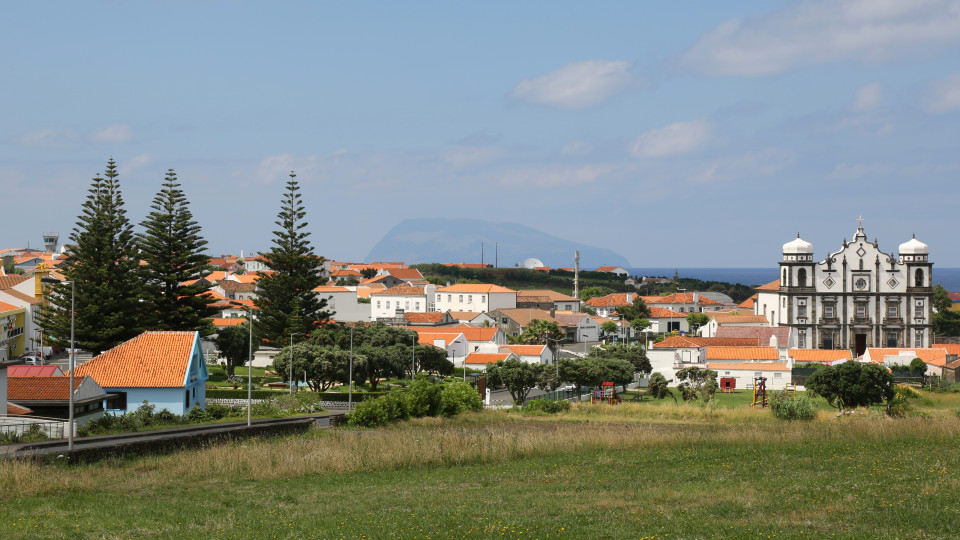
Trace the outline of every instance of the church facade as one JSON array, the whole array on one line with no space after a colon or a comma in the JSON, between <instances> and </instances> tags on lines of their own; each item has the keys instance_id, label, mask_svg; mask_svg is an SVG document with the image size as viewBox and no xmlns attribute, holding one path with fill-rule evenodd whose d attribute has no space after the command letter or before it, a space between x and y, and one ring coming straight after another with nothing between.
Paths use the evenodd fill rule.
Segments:
<instances>
[{"instance_id":1,"label":"church facade","mask_svg":"<svg viewBox=\"0 0 960 540\"><path fill-rule=\"evenodd\" d=\"M844 240L842 248L821 261L814 261L812 244L798 238L784 245L779 281L760 287L754 309L756 313L765 315L772 325L790 327L790 343L802 349L849 349L859 356L869 347L929 347L932 342L932 264L929 260L928 246L914 238L900 245L897 255L881 252L876 239L869 241L860 225L851 241Z\"/></svg>"}]
</instances>

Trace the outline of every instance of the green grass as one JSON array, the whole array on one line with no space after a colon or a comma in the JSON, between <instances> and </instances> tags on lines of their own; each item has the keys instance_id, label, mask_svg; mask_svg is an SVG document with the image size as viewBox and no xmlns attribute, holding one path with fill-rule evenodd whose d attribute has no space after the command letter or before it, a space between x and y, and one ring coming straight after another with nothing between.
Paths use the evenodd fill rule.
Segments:
<instances>
[{"instance_id":1,"label":"green grass","mask_svg":"<svg viewBox=\"0 0 960 540\"><path fill-rule=\"evenodd\" d=\"M0 462L0 516L5 538L137 537L142 538L370 538L695 538L718 537L838 538L953 537L960 517L960 452L960 420L954 414L893 420L877 415L838 419L824 413L814 422L778 422L767 412L724 407L716 414L699 407L629 404L618 406L579 406L567 415L531 418L501 411L463 415L453 420L427 419L399 424L383 430L325 430L281 439L236 443L166 456L145 457L78 466L24 462ZM681 422L665 424L660 417L679 411ZM952 399L933 398L934 405L952 407Z\"/></svg>"}]
</instances>

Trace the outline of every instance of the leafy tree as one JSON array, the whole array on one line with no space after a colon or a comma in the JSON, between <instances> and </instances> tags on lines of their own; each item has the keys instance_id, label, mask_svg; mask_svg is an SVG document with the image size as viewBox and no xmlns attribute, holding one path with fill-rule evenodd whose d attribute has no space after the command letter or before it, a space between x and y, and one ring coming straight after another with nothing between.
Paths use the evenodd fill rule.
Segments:
<instances>
[{"instance_id":1,"label":"leafy tree","mask_svg":"<svg viewBox=\"0 0 960 540\"><path fill-rule=\"evenodd\" d=\"M559 342L565 340L566 336L565 332L561 329L556 321L547 321L538 319L534 319L529 322L527 326L519 337L519 342L525 344L544 344L552 351L554 359L558 357Z\"/></svg>"},{"instance_id":2,"label":"leafy tree","mask_svg":"<svg viewBox=\"0 0 960 540\"><path fill-rule=\"evenodd\" d=\"M451 417L466 411L477 411L482 410L483 403L477 391L469 384L459 381L455 381L442 387L440 399L440 414L446 417Z\"/></svg>"},{"instance_id":3,"label":"leafy tree","mask_svg":"<svg viewBox=\"0 0 960 540\"><path fill-rule=\"evenodd\" d=\"M869 406L891 400L895 396L893 376L886 368L877 364L865 364L857 362L846 362L836 366L825 366L814 372L805 383L807 389L825 398L830 405L842 411L862 406Z\"/></svg>"},{"instance_id":4,"label":"leafy tree","mask_svg":"<svg viewBox=\"0 0 960 540\"><path fill-rule=\"evenodd\" d=\"M610 334L616 332L617 328L617 324L613 321L605 321L601 326L601 330L606 334Z\"/></svg>"},{"instance_id":5,"label":"leafy tree","mask_svg":"<svg viewBox=\"0 0 960 540\"><path fill-rule=\"evenodd\" d=\"M455 366L448 358L445 350L439 348L432 345L418 345L416 347L416 368L418 372L421 371L434 372L443 376L447 376L453 373Z\"/></svg>"},{"instance_id":6,"label":"leafy tree","mask_svg":"<svg viewBox=\"0 0 960 540\"><path fill-rule=\"evenodd\" d=\"M602 348L596 347L590 350L589 357L610 358L615 358L628 361L632 366L635 373L646 374L652 372L652 365L647 357L644 347L640 345L626 346L628 345L608 345Z\"/></svg>"},{"instance_id":7,"label":"leafy tree","mask_svg":"<svg viewBox=\"0 0 960 540\"><path fill-rule=\"evenodd\" d=\"M709 322L709 316L703 313L690 313L686 316L686 320L691 331L691 332L695 332L699 328L705 325Z\"/></svg>"},{"instance_id":8,"label":"leafy tree","mask_svg":"<svg viewBox=\"0 0 960 540\"><path fill-rule=\"evenodd\" d=\"M259 297L254 301L259 309L257 324L264 338L270 343L282 345L284 337L292 333L299 333L308 337L317 324L327 320L329 315L324 309L328 302L313 290L323 282L320 274L322 267L322 258L315 256L305 230L307 223L304 219L306 212L301 200L299 183L295 180L296 175L291 172L276 223L280 230L274 231L273 247L262 256L271 273L258 272ZM295 309L300 319L290 321Z\"/></svg>"},{"instance_id":9,"label":"leafy tree","mask_svg":"<svg viewBox=\"0 0 960 540\"><path fill-rule=\"evenodd\" d=\"M632 304L627 306L620 306L616 309L622 319L630 321L647 318L651 317L651 312L642 299L638 296L634 300Z\"/></svg>"},{"instance_id":10,"label":"leafy tree","mask_svg":"<svg viewBox=\"0 0 960 540\"><path fill-rule=\"evenodd\" d=\"M374 268L368 268L370 267L360 270L361 275L366 279L370 279L376 276L378 271Z\"/></svg>"},{"instance_id":11,"label":"leafy tree","mask_svg":"<svg viewBox=\"0 0 960 540\"><path fill-rule=\"evenodd\" d=\"M232 377L235 373L235 367L246 365L250 352L249 321L241 325L226 327L218 330L215 343L221 357L225 359L228 376ZM258 350L260 341L255 335L252 344L252 353Z\"/></svg>"},{"instance_id":12,"label":"leafy tree","mask_svg":"<svg viewBox=\"0 0 960 540\"><path fill-rule=\"evenodd\" d=\"M910 361L909 367L912 372L913 371L926 372L926 365L921 358L915 358Z\"/></svg>"},{"instance_id":13,"label":"leafy tree","mask_svg":"<svg viewBox=\"0 0 960 540\"><path fill-rule=\"evenodd\" d=\"M574 384L576 387L579 401L581 394L581 386L592 386L601 378L600 367L597 363L587 362L582 359L560 359L557 367L559 371L559 376L561 380Z\"/></svg>"},{"instance_id":14,"label":"leafy tree","mask_svg":"<svg viewBox=\"0 0 960 540\"><path fill-rule=\"evenodd\" d=\"M207 243L201 236L201 228L193 219L186 197L181 189L174 172L171 168L167 173L161 190L154 199L151 212L141 224L146 231L139 235L140 258L147 264L140 266L142 283L142 304L145 326L153 330L197 330L203 334L213 332L212 328L205 319L212 316L215 310L209 307L213 299L204 294L210 287L208 283L195 281L210 272L209 257L202 252Z\"/></svg>"},{"instance_id":15,"label":"leafy tree","mask_svg":"<svg viewBox=\"0 0 960 540\"><path fill-rule=\"evenodd\" d=\"M716 371L707 369L701 369L697 367L689 367L677 371L675 375L678 381L681 381L678 387L682 397L686 401L702 400L707 403L711 399L718 387Z\"/></svg>"},{"instance_id":16,"label":"leafy tree","mask_svg":"<svg viewBox=\"0 0 960 540\"><path fill-rule=\"evenodd\" d=\"M951 310L953 303L949 296L949 292L941 285L937 284L934 288L933 292L932 305L937 312L947 312Z\"/></svg>"},{"instance_id":17,"label":"leafy tree","mask_svg":"<svg viewBox=\"0 0 960 540\"><path fill-rule=\"evenodd\" d=\"M585 287L579 291L579 297L581 301L585 302L591 298L602 297L614 292L612 289L606 287L596 286L591 287Z\"/></svg>"},{"instance_id":18,"label":"leafy tree","mask_svg":"<svg viewBox=\"0 0 960 540\"><path fill-rule=\"evenodd\" d=\"M500 383L506 387L516 405L521 406L531 390L541 384L544 371L544 366L540 364L531 364L512 358L505 361L500 361L495 364L488 364L486 371L488 381Z\"/></svg>"},{"instance_id":19,"label":"leafy tree","mask_svg":"<svg viewBox=\"0 0 960 540\"><path fill-rule=\"evenodd\" d=\"M90 351L95 355L136 336L142 331L141 310L138 299L141 285L137 271L139 263L132 226L126 216L115 161L109 159L104 175L93 179L80 215L70 236L71 243L66 259L58 268L68 281L73 282L75 297L76 347ZM40 326L52 336L51 343L60 346L69 346L71 319L71 285L62 283L54 286L50 295L50 304L42 313Z\"/></svg>"},{"instance_id":20,"label":"leafy tree","mask_svg":"<svg viewBox=\"0 0 960 540\"><path fill-rule=\"evenodd\" d=\"M448 280L445 279L439 276L434 276L424 276L424 279L428 282L434 285L442 286L446 286Z\"/></svg>"},{"instance_id":21,"label":"leafy tree","mask_svg":"<svg viewBox=\"0 0 960 540\"><path fill-rule=\"evenodd\" d=\"M934 288L932 305L936 309L932 316L935 334L945 336L960 336L960 312L952 311L952 301L949 297L948 291L939 284Z\"/></svg>"},{"instance_id":22,"label":"leafy tree","mask_svg":"<svg viewBox=\"0 0 960 540\"><path fill-rule=\"evenodd\" d=\"M676 403L677 401L676 397L668 387L668 382L664 376L658 372L655 372L651 374L648 384L648 391L651 396L657 399L663 399L668 396L672 397Z\"/></svg>"},{"instance_id":23,"label":"leafy tree","mask_svg":"<svg viewBox=\"0 0 960 540\"><path fill-rule=\"evenodd\" d=\"M293 345L293 365L294 375L291 379L297 379L305 372L308 387L315 391L325 391L335 384L348 382L350 357L349 352L338 347L322 347L310 342L301 342ZM291 380L290 372L291 348L287 345L274 358L273 367L286 380ZM365 357L360 355L354 355L354 370L363 370Z\"/></svg>"},{"instance_id":24,"label":"leafy tree","mask_svg":"<svg viewBox=\"0 0 960 540\"><path fill-rule=\"evenodd\" d=\"M595 316L597 315L597 311L589 306L585 304L581 304L580 309L580 313L585 313L589 315Z\"/></svg>"}]
</instances>

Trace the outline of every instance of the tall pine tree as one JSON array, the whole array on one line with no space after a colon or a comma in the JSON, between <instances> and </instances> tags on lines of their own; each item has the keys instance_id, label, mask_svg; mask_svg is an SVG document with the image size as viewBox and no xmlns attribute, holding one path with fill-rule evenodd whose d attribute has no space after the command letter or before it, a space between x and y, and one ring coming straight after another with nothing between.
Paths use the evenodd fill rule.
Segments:
<instances>
[{"instance_id":1,"label":"tall pine tree","mask_svg":"<svg viewBox=\"0 0 960 540\"><path fill-rule=\"evenodd\" d=\"M321 275L322 258L314 255L305 229L308 224L304 219L306 214L299 192L300 188L295 174L291 172L276 223L281 230L274 231L273 245L270 251L262 254L269 272L258 272L258 297L254 303L259 309L256 318L258 334L275 346L283 346L290 333L298 333L305 338L310 334L317 322L326 320L329 315L324 309L328 303L313 290L323 283Z\"/></svg>"},{"instance_id":2,"label":"tall pine tree","mask_svg":"<svg viewBox=\"0 0 960 540\"><path fill-rule=\"evenodd\" d=\"M209 257L202 252L207 243L201 235L201 227L193 218L188 201L174 172L171 168L166 175L161 190L154 199L149 214L141 224L145 231L138 236L141 258L146 264L141 266L143 323L148 330L179 330L200 331L202 335L212 333L213 328L205 319L213 316L215 310L209 306L213 299L203 294L211 287L208 283L196 281L210 272Z\"/></svg>"},{"instance_id":3,"label":"tall pine tree","mask_svg":"<svg viewBox=\"0 0 960 540\"><path fill-rule=\"evenodd\" d=\"M111 158L102 177L98 176L93 179L80 215L71 235L66 259L58 268L73 285L76 299L76 347L98 354L141 333L139 297L140 283L137 274L139 259L136 252L135 237L125 211L115 161ZM49 303L41 315L41 325L52 338L53 343L62 346L69 346L71 318L71 284L60 283L54 286Z\"/></svg>"}]
</instances>

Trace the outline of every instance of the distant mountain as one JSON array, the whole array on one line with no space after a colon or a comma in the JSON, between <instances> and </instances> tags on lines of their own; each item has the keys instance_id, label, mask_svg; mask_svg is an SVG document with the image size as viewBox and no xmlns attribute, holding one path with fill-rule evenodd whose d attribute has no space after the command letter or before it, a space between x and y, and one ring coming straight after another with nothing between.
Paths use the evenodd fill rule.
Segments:
<instances>
[{"instance_id":1,"label":"distant mountain","mask_svg":"<svg viewBox=\"0 0 960 540\"><path fill-rule=\"evenodd\" d=\"M401 261L409 264L438 262L445 263L479 263L481 259L481 242L484 246L484 262L490 264L495 262L495 242L499 245L497 259L499 267L512 267L530 257L535 257L550 267L574 267L574 251L580 250L581 270L592 270L603 265L630 267L630 263L625 257L610 250L568 241L520 224L467 219L422 218L405 220L394 227L374 246L366 258L367 262L386 261Z\"/></svg>"}]
</instances>

